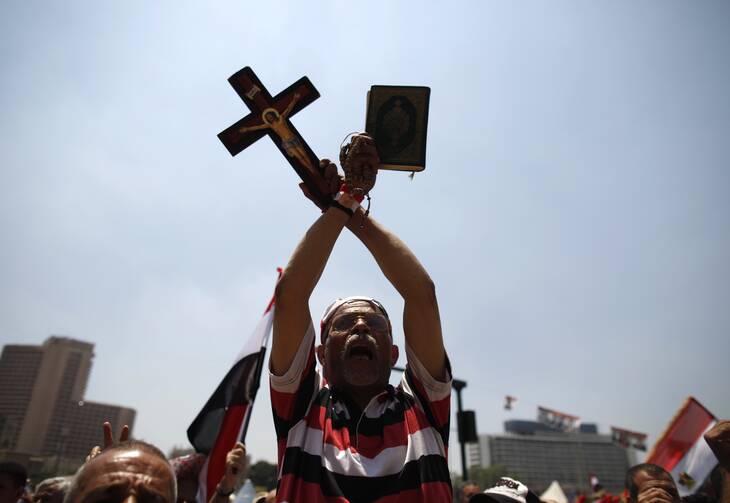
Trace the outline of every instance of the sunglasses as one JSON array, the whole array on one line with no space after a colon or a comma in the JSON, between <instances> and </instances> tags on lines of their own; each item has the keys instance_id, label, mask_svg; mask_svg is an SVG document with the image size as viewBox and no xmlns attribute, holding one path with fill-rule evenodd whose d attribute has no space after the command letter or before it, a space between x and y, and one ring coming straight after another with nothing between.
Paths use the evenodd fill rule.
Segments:
<instances>
[{"instance_id":1,"label":"sunglasses","mask_svg":"<svg viewBox=\"0 0 730 503\"><path fill-rule=\"evenodd\" d=\"M367 326L373 331L380 332L389 332L389 324L387 319L382 315L375 313L345 313L335 317L332 321L331 330L338 332L348 332L362 319Z\"/></svg>"}]
</instances>

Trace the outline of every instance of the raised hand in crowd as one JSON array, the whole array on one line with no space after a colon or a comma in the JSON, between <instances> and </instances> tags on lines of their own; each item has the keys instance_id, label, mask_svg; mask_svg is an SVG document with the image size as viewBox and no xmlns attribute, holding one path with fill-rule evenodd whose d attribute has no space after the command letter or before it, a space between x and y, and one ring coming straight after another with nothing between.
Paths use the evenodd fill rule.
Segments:
<instances>
[{"instance_id":1,"label":"raised hand in crowd","mask_svg":"<svg viewBox=\"0 0 730 503\"><path fill-rule=\"evenodd\" d=\"M675 483L672 477L666 470L659 466L647 463L643 463L635 466L629 469L626 476L626 486L629 492L629 503L676 503L680 501L679 494Z\"/></svg>"},{"instance_id":2,"label":"raised hand in crowd","mask_svg":"<svg viewBox=\"0 0 730 503\"><path fill-rule=\"evenodd\" d=\"M223 476L217 487L214 495L211 499L211 503L216 500L227 500L230 495L234 492L239 482L245 475L248 468L248 464L245 445L239 442L227 453L226 458L225 471Z\"/></svg>"},{"instance_id":3,"label":"raised hand in crowd","mask_svg":"<svg viewBox=\"0 0 730 503\"><path fill-rule=\"evenodd\" d=\"M198 478L206 458L204 454L196 453L170 459L177 480L178 492L178 503L189 502L196 502L199 486ZM210 501L212 503L217 500L218 502L227 501L236 489L242 479L246 476L248 469L248 460L245 445L238 442L227 454L224 473L216 488Z\"/></svg>"},{"instance_id":4,"label":"raised hand in crowd","mask_svg":"<svg viewBox=\"0 0 730 503\"><path fill-rule=\"evenodd\" d=\"M653 487L643 490L638 494L637 501L639 503L672 503L676 501L666 489L661 487Z\"/></svg>"},{"instance_id":5,"label":"raised hand in crowd","mask_svg":"<svg viewBox=\"0 0 730 503\"><path fill-rule=\"evenodd\" d=\"M730 420L722 420L717 422L715 426L704 435L705 440L715 455L719 463L725 471L730 471Z\"/></svg>"},{"instance_id":6,"label":"raised hand in crowd","mask_svg":"<svg viewBox=\"0 0 730 503\"><path fill-rule=\"evenodd\" d=\"M704 435L706 442L717 458L719 466L719 475L712 483L716 486L715 490L718 494L718 503L730 503L730 420L721 420L711 429Z\"/></svg>"},{"instance_id":7,"label":"raised hand in crowd","mask_svg":"<svg viewBox=\"0 0 730 503\"><path fill-rule=\"evenodd\" d=\"M103 432L103 447L98 446L94 446L86 458L87 462L105 450L114 445L112 427L110 422L104 422L102 426ZM129 426L124 424L120 432L118 443L119 443L129 440Z\"/></svg>"}]
</instances>

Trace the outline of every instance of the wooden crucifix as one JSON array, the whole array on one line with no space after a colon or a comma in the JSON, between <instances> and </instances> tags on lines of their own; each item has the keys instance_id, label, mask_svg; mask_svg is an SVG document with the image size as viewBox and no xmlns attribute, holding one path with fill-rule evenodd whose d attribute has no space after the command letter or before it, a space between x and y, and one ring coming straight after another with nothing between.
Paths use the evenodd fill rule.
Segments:
<instances>
[{"instance_id":1,"label":"wooden crucifix","mask_svg":"<svg viewBox=\"0 0 730 503\"><path fill-rule=\"evenodd\" d=\"M303 77L272 98L267 90L250 67L246 67L231 76L228 81L251 111L251 113L220 133L218 137L230 153L234 156L267 134L295 170L315 198L325 207L330 200L327 187L319 169L319 160L290 121L289 118L321 96L307 77Z\"/></svg>"}]
</instances>

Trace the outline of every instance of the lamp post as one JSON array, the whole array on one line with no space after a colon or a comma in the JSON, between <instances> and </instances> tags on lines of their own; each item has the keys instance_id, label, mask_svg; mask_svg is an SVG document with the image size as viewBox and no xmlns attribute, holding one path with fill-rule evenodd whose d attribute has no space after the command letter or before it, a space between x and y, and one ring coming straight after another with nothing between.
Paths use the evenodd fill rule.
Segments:
<instances>
[{"instance_id":1,"label":"lamp post","mask_svg":"<svg viewBox=\"0 0 730 503\"><path fill-rule=\"evenodd\" d=\"M461 380L453 379L452 382L452 388L456 390L457 398L457 429L459 437L460 450L461 456L463 481L468 480L468 470L466 462L465 446L464 437L462 416L463 418L463 412L461 390L466 387L467 383Z\"/></svg>"}]
</instances>

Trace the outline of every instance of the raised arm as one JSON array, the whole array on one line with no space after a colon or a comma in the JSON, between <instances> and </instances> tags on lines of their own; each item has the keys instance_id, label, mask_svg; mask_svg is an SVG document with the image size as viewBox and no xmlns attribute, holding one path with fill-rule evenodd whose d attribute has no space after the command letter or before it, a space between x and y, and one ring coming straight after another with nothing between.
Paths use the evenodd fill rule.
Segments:
<instances>
[{"instance_id":1,"label":"raised arm","mask_svg":"<svg viewBox=\"0 0 730 503\"><path fill-rule=\"evenodd\" d=\"M405 302L403 324L406 342L432 377L443 381L446 377L445 367L446 365L439 313L434 284L426 271L410 249L396 236L387 230L371 217L365 218L363 210L358 208L353 217L347 221L347 226L363 243L371 253L385 276L402 296ZM353 152L354 162L344 168L346 172L345 183L351 186L371 188L374 184L377 171L371 168L380 164L373 144L363 143L357 152ZM323 174L333 193L337 191L342 181L334 165L329 163ZM302 183L300 187L306 196L317 204L319 204ZM341 161L349 154L345 153L341 155Z\"/></svg>"},{"instance_id":2,"label":"raised arm","mask_svg":"<svg viewBox=\"0 0 730 503\"><path fill-rule=\"evenodd\" d=\"M295 250L276 287L276 306L273 327L273 337L270 364L272 372L276 375L283 375L290 366L300 344L311 321L308 301L321 275L336 241L349 217L346 213L336 208L328 208L309 229Z\"/></svg>"},{"instance_id":3,"label":"raised arm","mask_svg":"<svg viewBox=\"0 0 730 503\"><path fill-rule=\"evenodd\" d=\"M264 129L269 127L269 125L265 123L263 123L258 125L249 127L242 127L237 130L241 134L248 132L253 131Z\"/></svg>"},{"instance_id":4,"label":"raised arm","mask_svg":"<svg viewBox=\"0 0 730 503\"><path fill-rule=\"evenodd\" d=\"M703 436L706 442L715 455L720 466L720 471L721 487L715 489L720 491L717 500L718 503L730 503L730 421L726 420L720 420Z\"/></svg>"},{"instance_id":5,"label":"raised arm","mask_svg":"<svg viewBox=\"0 0 730 503\"><path fill-rule=\"evenodd\" d=\"M268 124L264 123L265 124L260 124L257 126L246 127L238 128L238 131L240 134L247 133L250 131L257 131L260 129L265 129L270 126Z\"/></svg>"},{"instance_id":6,"label":"raised arm","mask_svg":"<svg viewBox=\"0 0 730 503\"><path fill-rule=\"evenodd\" d=\"M289 115L301 96L299 93L295 93L291 101L287 107L281 114L282 118L286 119Z\"/></svg>"},{"instance_id":7,"label":"raised arm","mask_svg":"<svg viewBox=\"0 0 730 503\"><path fill-rule=\"evenodd\" d=\"M430 277L422 265L403 241L383 227L371 217L365 218L362 210L358 210L355 215L347 224L348 228L359 238L372 254L383 273L404 299L403 325L406 342L426 369L434 378L442 381L446 378L445 371L445 351L442 338L440 319L434 285Z\"/></svg>"}]
</instances>

